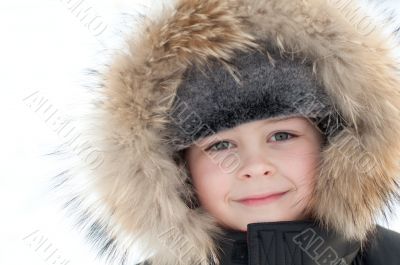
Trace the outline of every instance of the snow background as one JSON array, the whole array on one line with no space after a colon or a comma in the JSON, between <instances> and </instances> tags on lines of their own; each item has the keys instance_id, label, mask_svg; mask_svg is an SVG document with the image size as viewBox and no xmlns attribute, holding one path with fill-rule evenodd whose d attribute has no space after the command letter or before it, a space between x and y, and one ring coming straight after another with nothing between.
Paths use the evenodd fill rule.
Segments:
<instances>
[{"instance_id":1,"label":"snow background","mask_svg":"<svg viewBox=\"0 0 400 265\"><path fill-rule=\"evenodd\" d=\"M161 1L151 1L144 5L132 0L96 1L83 0L82 4L98 17L97 22L104 30L100 31L93 25L88 27L69 10L67 1L38 0L34 1L22 0L3 0L0 4L0 89L0 117L1 125L0 150L1 171L0 182L0 207L2 215L0 222L0 264L5 265L31 264L36 265L55 264L86 265L103 264L96 259L96 255L79 232L73 229L71 221L65 218L47 192L48 180L60 170L44 156L63 142L42 117L26 104L24 99L36 91L40 91L59 112L67 116L70 111L67 102L78 98L85 82L84 69L101 63L104 55L120 48L121 36L130 28L124 27L130 24L122 15L121 11L134 13L138 10L149 12L160 6ZM384 226L400 232L400 216L393 216L388 223L380 222ZM397 9L396 13L400 15L400 3L395 1L387 1L386 5ZM32 237L44 243L38 246L38 241L32 242ZM395 212L400 214L400 206ZM149 9L150 3L153 8Z\"/></svg>"}]
</instances>

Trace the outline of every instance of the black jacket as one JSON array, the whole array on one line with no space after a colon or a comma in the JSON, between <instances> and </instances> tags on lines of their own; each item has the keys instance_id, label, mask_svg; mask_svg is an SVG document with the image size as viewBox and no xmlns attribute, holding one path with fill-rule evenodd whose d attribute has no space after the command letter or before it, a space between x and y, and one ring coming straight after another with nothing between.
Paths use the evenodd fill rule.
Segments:
<instances>
[{"instance_id":1,"label":"black jacket","mask_svg":"<svg viewBox=\"0 0 400 265\"><path fill-rule=\"evenodd\" d=\"M329 265L400 265L400 234L396 232L377 225L376 233L372 234L362 249L360 243L346 241L340 236L331 232L321 229L313 221L292 221L288 222L254 223L249 225L247 232L231 230L225 230L225 237L218 242L221 248L220 252L222 259L221 265L290 265Z\"/></svg>"}]
</instances>

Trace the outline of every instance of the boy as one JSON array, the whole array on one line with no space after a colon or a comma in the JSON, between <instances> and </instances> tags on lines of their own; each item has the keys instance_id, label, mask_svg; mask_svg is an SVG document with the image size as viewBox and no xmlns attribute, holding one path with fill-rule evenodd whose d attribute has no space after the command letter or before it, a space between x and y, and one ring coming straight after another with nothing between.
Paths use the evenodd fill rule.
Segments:
<instances>
[{"instance_id":1,"label":"boy","mask_svg":"<svg viewBox=\"0 0 400 265\"><path fill-rule=\"evenodd\" d=\"M118 264L132 264L133 244L137 239L149 264L164 265L175 264L309 264L398 265L400 260L400 235L376 225L376 219L398 195L400 144L398 137L400 130L400 86L399 67L390 48L392 37L384 35L382 28L371 22L369 29L358 27L367 17L351 0L339 8L334 1L314 0L178 0L172 9L165 9L157 20L144 19L139 32L128 43L128 51L115 57L104 79L91 123L96 147L104 153L104 162L90 172L90 193L78 192L74 199L79 207L91 202L81 213L100 249Z\"/></svg>"},{"instance_id":2,"label":"boy","mask_svg":"<svg viewBox=\"0 0 400 265\"><path fill-rule=\"evenodd\" d=\"M254 121L239 125L234 128L220 132L208 138L221 138L216 141L203 146L194 145L187 149L185 156L194 185L202 207L219 220L224 227L245 231L249 223L278 221L301 220L307 217L303 212L309 202L315 177L315 170L318 165L322 140L321 134L309 121L301 117L292 117L284 120L267 119ZM239 158L231 161L223 158L234 155ZM212 157L221 156L221 163L217 163Z\"/></svg>"}]
</instances>

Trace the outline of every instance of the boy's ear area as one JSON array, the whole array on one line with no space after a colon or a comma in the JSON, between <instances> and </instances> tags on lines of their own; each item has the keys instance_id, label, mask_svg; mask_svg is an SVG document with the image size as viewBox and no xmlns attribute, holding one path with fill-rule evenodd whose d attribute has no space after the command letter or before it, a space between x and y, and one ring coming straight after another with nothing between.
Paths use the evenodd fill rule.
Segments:
<instances>
[{"instance_id":1,"label":"boy's ear area","mask_svg":"<svg viewBox=\"0 0 400 265\"><path fill-rule=\"evenodd\" d=\"M321 143L321 149L327 145L328 143L328 137L326 133L323 128L323 125L321 125L320 120L322 119L318 118L310 117L311 118L307 118L307 121L314 127L317 132L319 137L321 137L320 141Z\"/></svg>"},{"instance_id":2,"label":"boy's ear area","mask_svg":"<svg viewBox=\"0 0 400 265\"><path fill-rule=\"evenodd\" d=\"M189 147L186 148L175 152L174 156L174 160L177 165L182 172L181 175L184 179L185 191L190 191L190 193L184 192L181 193L181 197L182 201L186 204L188 208L192 209L196 209L200 207L200 203L196 193L195 187L194 187L187 160L186 161L187 154Z\"/></svg>"}]
</instances>

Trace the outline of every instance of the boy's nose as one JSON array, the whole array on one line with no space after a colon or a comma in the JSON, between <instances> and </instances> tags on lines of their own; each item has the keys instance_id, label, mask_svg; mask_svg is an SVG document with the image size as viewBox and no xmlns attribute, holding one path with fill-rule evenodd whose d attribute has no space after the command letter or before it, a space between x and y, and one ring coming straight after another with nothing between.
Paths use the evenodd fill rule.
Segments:
<instances>
[{"instance_id":1,"label":"boy's nose","mask_svg":"<svg viewBox=\"0 0 400 265\"><path fill-rule=\"evenodd\" d=\"M271 176L275 174L276 169L272 162L268 159L266 155L261 153L254 153L241 159L241 165L237 172L237 176L241 179L246 179L250 178L259 177Z\"/></svg>"}]
</instances>

